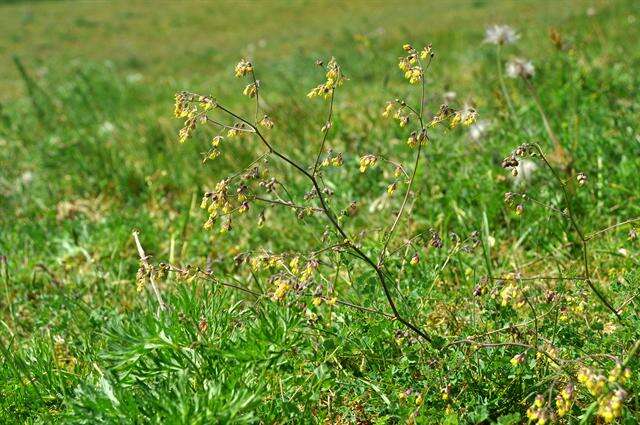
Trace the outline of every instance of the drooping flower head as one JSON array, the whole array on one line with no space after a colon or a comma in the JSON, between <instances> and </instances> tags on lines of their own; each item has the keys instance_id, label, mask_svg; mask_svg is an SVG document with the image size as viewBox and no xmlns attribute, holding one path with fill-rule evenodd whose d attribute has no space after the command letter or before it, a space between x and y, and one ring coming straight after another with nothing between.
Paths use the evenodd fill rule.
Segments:
<instances>
[{"instance_id":1,"label":"drooping flower head","mask_svg":"<svg viewBox=\"0 0 640 425\"><path fill-rule=\"evenodd\" d=\"M515 43L520 37L520 36L515 29L507 25L494 25L487 28L485 32L485 42L487 43L499 45L510 44Z\"/></svg>"}]
</instances>

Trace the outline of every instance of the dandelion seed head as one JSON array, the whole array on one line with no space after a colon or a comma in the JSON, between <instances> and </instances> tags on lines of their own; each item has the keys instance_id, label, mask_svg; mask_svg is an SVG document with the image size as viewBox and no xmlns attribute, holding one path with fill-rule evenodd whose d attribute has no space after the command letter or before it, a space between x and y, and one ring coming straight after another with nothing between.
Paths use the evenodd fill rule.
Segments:
<instances>
[{"instance_id":1,"label":"dandelion seed head","mask_svg":"<svg viewBox=\"0 0 640 425\"><path fill-rule=\"evenodd\" d=\"M507 25L494 25L487 28L485 32L485 37L484 42L497 45L511 44L515 43L520 37L520 36L515 29Z\"/></svg>"}]
</instances>

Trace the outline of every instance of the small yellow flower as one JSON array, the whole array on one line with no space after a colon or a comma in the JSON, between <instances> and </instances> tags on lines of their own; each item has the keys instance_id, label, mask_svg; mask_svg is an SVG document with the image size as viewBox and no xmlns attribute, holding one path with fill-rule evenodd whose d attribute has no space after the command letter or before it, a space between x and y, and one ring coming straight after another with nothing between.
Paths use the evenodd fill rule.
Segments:
<instances>
[{"instance_id":1,"label":"small yellow flower","mask_svg":"<svg viewBox=\"0 0 640 425\"><path fill-rule=\"evenodd\" d=\"M522 353L515 355L510 361L513 367L516 367L523 363L524 363L525 357L526 356Z\"/></svg>"},{"instance_id":2,"label":"small yellow flower","mask_svg":"<svg viewBox=\"0 0 640 425\"><path fill-rule=\"evenodd\" d=\"M388 101L385 106L384 110L382 114L383 117L387 117L394 111L395 107L395 102L391 101Z\"/></svg>"},{"instance_id":3,"label":"small yellow flower","mask_svg":"<svg viewBox=\"0 0 640 425\"><path fill-rule=\"evenodd\" d=\"M297 275L299 271L299 257L296 256L290 261L289 266L292 274Z\"/></svg>"},{"instance_id":4,"label":"small yellow flower","mask_svg":"<svg viewBox=\"0 0 640 425\"><path fill-rule=\"evenodd\" d=\"M241 77L248 74L249 73L253 72L253 68L251 62L245 59L241 59L235 67L235 76L237 77Z\"/></svg>"},{"instance_id":5,"label":"small yellow flower","mask_svg":"<svg viewBox=\"0 0 640 425\"><path fill-rule=\"evenodd\" d=\"M392 182L394 183L389 184L387 188L387 194L390 196L392 196L397 188L397 182Z\"/></svg>"},{"instance_id":6,"label":"small yellow flower","mask_svg":"<svg viewBox=\"0 0 640 425\"><path fill-rule=\"evenodd\" d=\"M374 155L368 154L361 157L359 163L360 167L359 168L360 172L363 173L370 167L374 167L377 163L378 158Z\"/></svg>"},{"instance_id":7,"label":"small yellow flower","mask_svg":"<svg viewBox=\"0 0 640 425\"><path fill-rule=\"evenodd\" d=\"M344 162L343 157L341 153L340 153L335 156L331 158L330 162L332 166L337 167L338 167L342 166Z\"/></svg>"},{"instance_id":8,"label":"small yellow flower","mask_svg":"<svg viewBox=\"0 0 640 425\"><path fill-rule=\"evenodd\" d=\"M405 71L405 78L409 80L410 84L416 84L422 80L423 75L423 71L421 67L419 66L415 66L410 68Z\"/></svg>"},{"instance_id":9,"label":"small yellow flower","mask_svg":"<svg viewBox=\"0 0 640 425\"><path fill-rule=\"evenodd\" d=\"M273 301L282 301L285 297L291 287L287 281L281 279L277 279L275 283L277 283L277 286L272 297Z\"/></svg>"},{"instance_id":10,"label":"small yellow flower","mask_svg":"<svg viewBox=\"0 0 640 425\"><path fill-rule=\"evenodd\" d=\"M538 394L535 399L534 404L534 406L539 408L543 407L544 403L544 396L543 396L540 394Z\"/></svg>"},{"instance_id":11,"label":"small yellow flower","mask_svg":"<svg viewBox=\"0 0 640 425\"><path fill-rule=\"evenodd\" d=\"M263 118L260 120L259 124L264 127L270 129L274 127L274 123L272 119L267 115L265 114Z\"/></svg>"},{"instance_id":12,"label":"small yellow flower","mask_svg":"<svg viewBox=\"0 0 640 425\"><path fill-rule=\"evenodd\" d=\"M215 222L215 217L211 216L210 216L206 222L204 223L203 228L206 230L210 230L213 226Z\"/></svg>"},{"instance_id":13,"label":"small yellow flower","mask_svg":"<svg viewBox=\"0 0 640 425\"><path fill-rule=\"evenodd\" d=\"M248 84L243 91L243 94L252 98L256 96L257 92L257 85L254 83L250 83L252 84Z\"/></svg>"},{"instance_id":14,"label":"small yellow flower","mask_svg":"<svg viewBox=\"0 0 640 425\"><path fill-rule=\"evenodd\" d=\"M421 406L423 404L424 400L422 394L418 393L416 397L415 402L416 406Z\"/></svg>"},{"instance_id":15,"label":"small yellow flower","mask_svg":"<svg viewBox=\"0 0 640 425\"><path fill-rule=\"evenodd\" d=\"M214 147L214 148L219 146L221 141L223 140L223 137L219 135L213 138L211 142L212 147Z\"/></svg>"},{"instance_id":16,"label":"small yellow flower","mask_svg":"<svg viewBox=\"0 0 640 425\"><path fill-rule=\"evenodd\" d=\"M422 51L420 53L420 58L424 60L425 59L432 55L432 47L430 43L428 46L424 47Z\"/></svg>"}]
</instances>

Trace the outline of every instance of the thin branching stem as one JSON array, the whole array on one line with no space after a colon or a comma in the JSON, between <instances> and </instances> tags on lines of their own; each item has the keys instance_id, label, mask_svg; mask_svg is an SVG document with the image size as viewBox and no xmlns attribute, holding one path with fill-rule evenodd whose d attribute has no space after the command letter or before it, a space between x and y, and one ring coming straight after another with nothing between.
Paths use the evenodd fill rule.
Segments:
<instances>
[{"instance_id":1,"label":"thin branching stem","mask_svg":"<svg viewBox=\"0 0 640 425\"><path fill-rule=\"evenodd\" d=\"M630 219L605 228L598 231L592 233L586 236L586 240L589 241L595 238L600 236L605 233L618 228L635 222L639 222L640 221L640 217L635 217L637 218Z\"/></svg>"},{"instance_id":2,"label":"thin branching stem","mask_svg":"<svg viewBox=\"0 0 640 425\"><path fill-rule=\"evenodd\" d=\"M594 284L591 279L588 257L588 240L585 236L583 231L576 221L573 210L570 197L566 187L566 182L562 180L556 171L547 159L544 153L539 145L534 143L530 145L534 147L544 163L551 172L561 188L565 201L568 219L581 240L583 265L585 281L588 285L594 294L598 297L602 304L606 306L620 321L621 317L618 312Z\"/></svg>"},{"instance_id":3,"label":"thin branching stem","mask_svg":"<svg viewBox=\"0 0 640 425\"><path fill-rule=\"evenodd\" d=\"M425 74L431 63L431 56L427 65L421 77L421 93L419 114L417 114L420 124L420 129L424 134L425 140L418 140L418 147L411 176L407 185L407 188L402 203L393 223L387 234L383 247L379 255L378 261L378 265L382 265L384 261L388 245L390 242L394 232L402 216L412 189L417 172L422 150L423 143L426 143L429 139L425 127L423 117L424 113L425 93Z\"/></svg>"},{"instance_id":4,"label":"thin branching stem","mask_svg":"<svg viewBox=\"0 0 640 425\"><path fill-rule=\"evenodd\" d=\"M275 149L271 143L264 137L257 127L228 109L221 105L217 105L219 109L253 128L256 134L264 145L268 148L271 153L293 167L310 180L315 190L324 213L332 225L350 247L357 257L369 265L375 271L389 305L393 312L393 316L397 320L417 334L428 342L432 341L431 337L426 333L400 315L390 291L385 277L381 267L377 264L359 248L349 241L351 240L337 220L335 215L328 205L321 190L316 176L311 173L284 154Z\"/></svg>"},{"instance_id":5,"label":"thin branching stem","mask_svg":"<svg viewBox=\"0 0 640 425\"><path fill-rule=\"evenodd\" d=\"M323 135L318 153L315 160L313 168L312 175L316 175L320 161L326 142L328 134L332 126L332 122L333 110L335 94L335 88L331 92L329 109L328 116L327 120L323 129Z\"/></svg>"},{"instance_id":6,"label":"thin branching stem","mask_svg":"<svg viewBox=\"0 0 640 425\"><path fill-rule=\"evenodd\" d=\"M158 306L161 311L163 311L167 309L156 284L152 268L148 261L148 258L141 244L139 239L139 235L137 231L133 231L132 233L136 246L139 256L140 260L145 268L146 272L148 273L150 285L158 303Z\"/></svg>"}]
</instances>

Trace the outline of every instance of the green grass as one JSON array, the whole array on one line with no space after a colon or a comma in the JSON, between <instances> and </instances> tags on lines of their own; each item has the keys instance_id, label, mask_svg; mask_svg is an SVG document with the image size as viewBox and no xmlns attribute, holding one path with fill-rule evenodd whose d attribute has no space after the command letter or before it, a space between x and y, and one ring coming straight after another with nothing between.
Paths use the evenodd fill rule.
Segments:
<instances>
[{"instance_id":1,"label":"green grass","mask_svg":"<svg viewBox=\"0 0 640 425\"><path fill-rule=\"evenodd\" d=\"M579 238L566 219L530 201L520 217L504 204L504 192L518 190L559 209L566 206L551 173L541 166L524 187L516 188L499 162L523 141L537 141L550 152L551 143L523 82L507 80L520 126L512 123L497 79L495 47L482 43L486 25L508 22L523 34L519 43L503 48L503 61L517 55L531 58L536 66L535 83L554 130L573 159L571 173L586 172L588 185L571 188L576 219L588 234L639 215L640 136L637 129L640 53L639 6L631 0L606 2L567 1L374 3L370 2L167 3L158 8L150 3L37 2L0 5L0 253L6 261L0 262L0 423L459 423L523 423L536 394L553 395L570 381L576 382L576 401L564 423L594 422L593 397L575 378L581 364L607 374L618 358L632 369L620 422L640 421L640 361L630 352L640 337L636 296L640 282L638 242L628 239L629 225L607 233L591 243L588 259L594 281L615 306L624 306L619 323L582 281L518 281L532 306L501 305L500 284L485 280L521 269L524 276L576 276L583 272ZM433 228L443 237L442 250L420 248L421 261L415 268L406 264L414 252L401 250L387 266L402 313L437 338L435 346L418 341L396 320L339 305L313 305L309 296L275 303L206 280L169 277L158 284L169 310L160 314L152 292L136 292L137 252L130 232L136 228L152 262L210 267L220 280L262 292L269 285L267 272L253 277L233 262L238 252L265 249L275 252L318 250L325 223L319 215L298 221L289 211L269 207L265 226L259 227L253 209L228 236L202 230L206 215L198 207L203 192L257 156L257 143L224 144L222 158L201 164L211 133L199 132L185 144L176 143L180 122L172 116L174 92L185 89L209 94L250 117L254 103L240 94L245 84L233 77L233 66L243 54L253 56L268 112L278 125L269 133L276 146L307 165L316 152L327 104L304 96L324 76L313 62L335 56L350 79L337 93L334 122L327 145L344 153L345 166L325 172L324 183L336 191L331 204L338 211L357 200L360 213L343 221L350 236L368 229L361 242L365 252L377 252L380 242L374 230L392 221L400 195L382 210L373 208L385 195L390 173L381 165L363 175L357 171L359 155L374 152L410 165L412 153L404 143L409 132L380 117L385 101L401 96L416 102L417 90L404 82L396 64L404 42L433 43L437 55L426 81L430 113L437 109L446 90L457 91L457 104L470 101L493 126L481 143L470 142L465 129L435 130L417 177L411 219L402 221L393 248L415 233ZM385 311L389 310L374 274L349 256L340 256L335 290L339 300ZM475 335L483 342L535 344L565 362L561 368L518 346L480 347L444 344ZM309 191L306 182L272 159L272 174L285 178L294 196ZM464 239L476 230L482 243L467 252L456 249L452 231ZM549 40L549 28L557 29L568 49L558 51ZM509 360L525 351L525 364L513 367ZM318 315L318 322L308 321L309 311ZM525 323L508 331L489 332Z\"/></svg>"}]
</instances>

